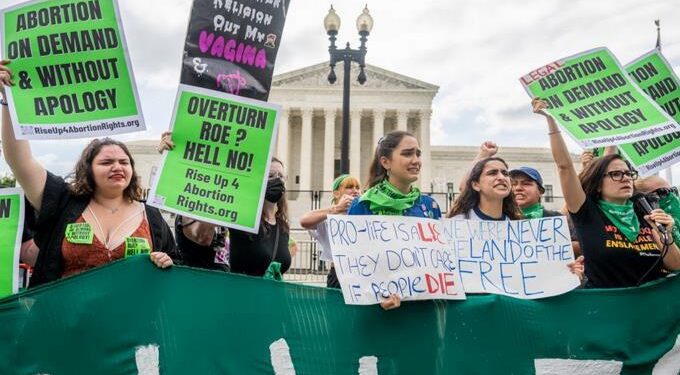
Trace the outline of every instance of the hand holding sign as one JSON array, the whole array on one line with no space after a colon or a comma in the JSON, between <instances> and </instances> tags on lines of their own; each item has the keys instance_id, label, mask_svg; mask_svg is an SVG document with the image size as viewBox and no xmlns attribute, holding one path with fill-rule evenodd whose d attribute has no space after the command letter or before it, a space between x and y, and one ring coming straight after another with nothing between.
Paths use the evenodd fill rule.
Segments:
<instances>
[{"instance_id":1,"label":"hand holding sign","mask_svg":"<svg viewBox=\"0 0 680 375\"><path fill-rule=\"evenodd\" d=\"M10 64L10 60L2 60L0 63L0 92L6 100L5 91L5 86L13 86L11 70L6 66Z\"/></svg>"}]
</instances>

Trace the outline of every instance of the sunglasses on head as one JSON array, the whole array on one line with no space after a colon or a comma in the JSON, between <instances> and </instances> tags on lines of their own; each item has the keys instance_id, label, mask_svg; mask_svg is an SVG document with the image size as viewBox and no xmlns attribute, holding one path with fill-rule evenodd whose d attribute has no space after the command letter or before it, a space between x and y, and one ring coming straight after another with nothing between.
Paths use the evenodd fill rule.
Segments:
<instances>
[{"instance_id":1,"label":"sunglasses on head","mask_svg":"<svg viewBox=\"0 0 680 375\"><path fill-rule=\"evenodd\" d=\"M666 198L668 195L673 194L677 196L679 196L679 192L678 187L674 187L666 188L668 187L663 187L657 189L652 192L656 193L659 197L660 198Z\"/></svg>"}]
</instances>

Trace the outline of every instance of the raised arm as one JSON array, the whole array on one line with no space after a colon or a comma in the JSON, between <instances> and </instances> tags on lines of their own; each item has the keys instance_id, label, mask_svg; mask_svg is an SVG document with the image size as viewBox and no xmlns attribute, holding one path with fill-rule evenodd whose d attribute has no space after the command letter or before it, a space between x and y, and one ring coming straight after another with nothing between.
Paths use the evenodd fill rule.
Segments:
<instances>
[{"instance_id":1,"label":"raised arm","mask_svg":"<svg viewBox=\"0 0 680 375\"><path fill-rule=\"evenodd\" d=\"M329 207L316 210L305 213L300 219L301 226L306 229L316 229L317 225L327 219L327 216L333 214L346 214L348 209L354 198L351 195L344 194L337 203Z\"/></svg>"},{"instance_id":2,"label":"raised arm","mask_svg":"<svg viewBox=\"0 0 680 375\"><path fill-rule=\"evenodd\" d=\"M532 102L533 111L545 117L548 124L548 133L553 157L558 169L559 178L568 211L574 213L578 211L585 202L586 196L581 185L576 171L572 162L571 157L565 143L560 130L555 121L544 109L546 108L546 103L539 99L534 99Z\"/></svg>"},{"instance_id":3,"label":"raised arm","mask_svg":"<svg viewBox=\"0 0 680 375\"><path fill-rule=\"evenodd\" d=\"M484 159L492 157L498 152L498 146L494 142L490 141L485 141L480 145L480 149L477 155L475 156L465 174L461 180L459 184L459 191L462 191L464 188L470 172L476 163Z\"/></svg>"},{"instance_id":4,"label":"raised arm","mask_svg":"<svg viewBox=\"0 0 680 375\"><path fill-rule=\"evenodd\" d=\"M36 211L40 211L46 179L46 171L40 163L33 157L28 140L16 140L12 123L10 118L9 107L4 105L0 105L2 113L2 128L1 132L2 140L2 148L3 154L17 181L23 189L27 198ZM5 87L13 84L11 77L11 70L8 68L9 60L0 61L0 93L5 101L6 100Z\"/></svg>"}]
</instances>

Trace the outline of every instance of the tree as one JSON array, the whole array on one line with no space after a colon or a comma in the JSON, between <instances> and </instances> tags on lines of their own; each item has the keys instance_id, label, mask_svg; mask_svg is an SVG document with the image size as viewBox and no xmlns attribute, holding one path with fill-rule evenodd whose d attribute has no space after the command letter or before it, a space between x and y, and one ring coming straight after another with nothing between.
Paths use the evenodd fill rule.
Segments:
<instances>
[{"instance_id":1,"label":"tree","mask_svg":"<svg viewBox=\"0 0 680 375\"><path fill-rule=\"evenodd\" d=\"M0 188L13 187L17 186L16 185L16 178L12 175L6 175L0 178Z\"/></svg>"}]
</instances>

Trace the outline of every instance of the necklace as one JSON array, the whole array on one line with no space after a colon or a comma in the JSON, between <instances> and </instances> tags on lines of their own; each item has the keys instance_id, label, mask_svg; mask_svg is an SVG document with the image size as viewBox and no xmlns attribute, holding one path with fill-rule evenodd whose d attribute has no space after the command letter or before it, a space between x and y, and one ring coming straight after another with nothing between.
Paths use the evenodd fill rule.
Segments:
<instances>
[{"instance_id":1,"label":"necklace","mask_svg":"<svg viewBox=\"0 0 680 375\"><path fill-rule=\"evenodd\" d=\"M91 200L101 207L109 211L110 211L111 214L114 214L120 210L120 206L119 206L112 208L104 205L100 203L95 199Z\"/></svg>"}]
</instances>

